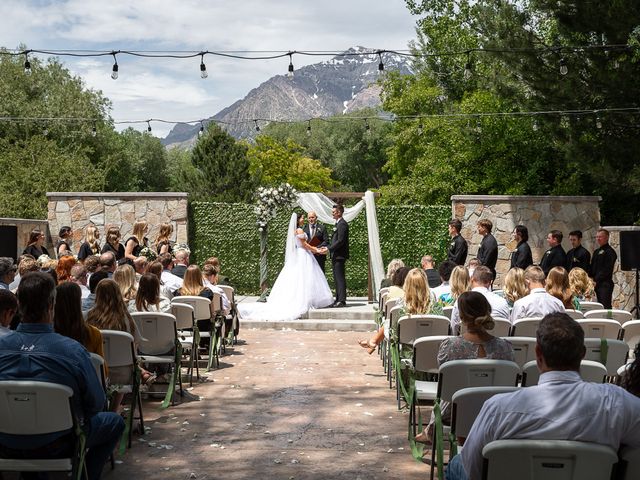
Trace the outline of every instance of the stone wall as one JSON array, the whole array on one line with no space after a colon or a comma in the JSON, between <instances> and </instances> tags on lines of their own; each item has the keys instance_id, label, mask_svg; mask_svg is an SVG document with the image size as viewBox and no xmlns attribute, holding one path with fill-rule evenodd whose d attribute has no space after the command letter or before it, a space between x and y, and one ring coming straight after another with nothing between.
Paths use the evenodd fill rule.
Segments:
<instances>
[{"instance_id":1,"label":"stone wall","mask_svg":"<svg viewBox=\"0 0 640 480\"><path fill-rule=\"evenodd\" d=\"M139 192L135 193L119 192L100 193L82 192L48 192L48 223L55 244L60 227L67 225L73 229L73 241L72 250L75 254L83 240L85 227L92 223L98 227L101 235L100 243L104 245L106 228L113 225L120 227L123 241L132 233L133 224L139 220L146 220L149 225L148 237L150 242L154 241L162 223L172 223L174 231L171 240L180 243L187 243L187 193L165 193Z\"/></svg>"},{"instance_id":2,"label":"stone wall","mask_svg":"<svg viewBox=\"0 0 640 480\"><path fill-rule=\"evenodd\" d=\"M527 226L529 233L529 244L532 250L534 263L539 263L543 254L548 248L546 237L549 231L555 229L560 230L564 235L562 245L566 252L571 248L568 238L568 233L573 230L581 230L583 234L583 246L591 252L596 249L595 234L600 225L599 197L591 196L522 196L462 195L452 197L452 215L463 222L462 236L468 241L469 251L467 261L476 256L482 238L477 232L476 222L483 217L493 222L493 233L497 240L499 247L498 261L496 266L497 276L495 287L501 288L503 278L510 266L510 255L516 244L511 237L511 233L516 225L521 224ZM615 308L631 309L635 303L635 273L621 271L619 260L614 271L614 283L613 304ZM614 227L605 227L610 233L610 243L620 258L619 241L619 232L623 230L639 230L640 227Z\"/></svg>"}]
</instances>

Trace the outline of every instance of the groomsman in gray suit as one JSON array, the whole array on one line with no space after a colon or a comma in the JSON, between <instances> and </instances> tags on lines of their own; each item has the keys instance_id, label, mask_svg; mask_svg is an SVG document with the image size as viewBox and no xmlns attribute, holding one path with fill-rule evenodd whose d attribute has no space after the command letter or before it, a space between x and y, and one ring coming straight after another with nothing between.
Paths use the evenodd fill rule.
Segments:
<instances>
[{"instance_id":1,"label":"groomsman in gray suit","mask_svg":"<svg viewBox=\"0 0 640 480\"><path fill-rule=\"evenodd\" d=\"M306 234L308 238L308 243L313 246L320 248L328 245L326 227L322 224L317 222L317 215L315 211L309 211L307 215L308 223L304 226L303 230ZM314 256L323 272L325 271L326 255L316 254Z\"/></svg>"}]
</instances>

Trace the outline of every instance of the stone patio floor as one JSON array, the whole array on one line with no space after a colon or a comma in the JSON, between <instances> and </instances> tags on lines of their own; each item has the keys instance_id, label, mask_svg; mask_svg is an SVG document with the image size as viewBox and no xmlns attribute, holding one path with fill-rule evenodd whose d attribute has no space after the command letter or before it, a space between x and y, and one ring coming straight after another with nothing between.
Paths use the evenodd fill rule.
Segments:
<instances>
[{"instance_id":1,"label":"stone patio floor","mask_svg":"<svg viewBox=\"0 0 640 480\"><path fill-rule=\"evenodd\" d=\"M206 374L208 381L193 385L182 402L163 410L159 409L160 400L145 400L144 405L145 425L150 428L144 436L134 435L133 448L117 458L116 470L105 467L103 478L110 480L128 478L179 479L246 479L250 478L299 479L363 479L418 478L428 474L428 465L416 463L412 458L407 440L407 413L396 410L395 390L390 390L378 356L368 354L355 342L366 334L356 332L245 329L240 332L241 341L221 358L220 368Z\"/></svg>"}]
</instances>

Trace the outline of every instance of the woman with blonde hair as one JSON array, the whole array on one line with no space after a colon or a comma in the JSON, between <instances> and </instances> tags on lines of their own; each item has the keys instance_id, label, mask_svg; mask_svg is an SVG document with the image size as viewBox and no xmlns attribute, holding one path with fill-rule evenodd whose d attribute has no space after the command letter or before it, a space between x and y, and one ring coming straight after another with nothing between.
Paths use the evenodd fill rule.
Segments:
<instances>
[{"instance_id":1,"label":"woman with blonde hair","mask_svg":"<svg viewBox=\"0 0 640 480\"><path fill-rule=\"evenodd\" d=\"M404 262L400 259L394 259L389 262L387 269L386 276L381 282L380 289L384 288L389 287L393 285L393 277L397 270L405 266Z\"/></svg>"},{"instance_id":2,"label":"woman with blonde hair","mask_svg":"<svg viewBox=\"0 0 640 480\"><path fill-rule=\"evenodd\" d=\"M524 274L524 270L515 266L509 270L505 278L503 289L503 296L507 302L509 307L513 307L514 303L528 294L528 290L525 281Z\"/></svg>"},{"instance_id":3,"label":"woman with blonde hair","mask_svg":"<svg viewBox=\"0 0 640 480\"><path fill-rule=\"evenodd\" d=\"M123 300L128 305L131 301L135 301L137 291L135 269L130 265L124 264L117 267L113 274L113 279L119 287Z\"/></svg>"},{"instance_id":4,"label":"woman with blonde hair","mask_svg":"<svg viewBox=\"0 0 640 480\"><path fill-rule=\"evenodd\" d=\"M132 236L127 239L125 243L125 258L129 261L126 263L132 262L139 256L142 249L148 246L147 244L148 240L145 236L148 230L148 225L146 221L136 221L133 226Z\"/></svg>"},{"instance_id":5,"label":"woman with blonde hair","mask_svg":"<svg viewBox=\"0 0 640 480\"><path fill-rule=\"evenodd\" d=\"M158 235L155 242L155 247L158 255L161 255L165 253L172 253L172 248L170 242L170 237L173 232L173 226L168 223L163 223L160 227Z\"/></svg>"},{"instance_id":6,"label":"woman with blonde hair","mask_svg":"<svg viewBox=\"0 0 640 480\"><path fill-rule=\"evenodd\" d=\"M84 241L80 247L78 254L78 261L84 262L86 258L90 256L100 254L100 248L99 241L100 235L97 226L91 224L86 227L85 232L85 237Z\"/></svg>"},{"instance_id":7,"label":"woman with blonde hair","mask_svg":"<svg viewBox=\"0 0 640 480\"><path fill-rule=\"evenodd\" d=\"M566 309L576 309L579 307L579 303L571 291L569 281L569 276L565 268L561 267L553 267L549 272L546 278L545 289L549 294L557 298L561 301Z\"/></svg>"},{"instance_id":8,"label":"woman with blonde hair","mask_svg":"<svg viewBox=\"0 0 640 480\"><path fill-rule=\"evenodd\" d=\"M574 296L580 301L591 301L595 295L593 283L586 271L581 268L577 267L568 272L570 289Z\"/></svg>"},{"instance_id":9,"label":"woman with blonde hair","mask_svg":"<svg viewBox=\"0 0 640 480\"><path fill-rule=\"evenodd\" d=\"M118 262L124 258L125 252L124 246L120 242L121 237L121 233L119 227L113 226L108 228L106 236L106 241L100 253L112 252Z\"/></svg>"},{"instance_id":10,"label":"woman with blonde hair","mask_svg":"<svg viewBox=\"0 0 640 480\"><path fill-rule=\"evenodd\" d=\"M459 296L470 289L470 278L468 270L465 266L458 265L452 271L449 283L451 288L451 293L446 293L440 296L439 301L446 306L454 305Z\"/></svg>"},{"instance_id":11,"label":"woman with blonde hair","mask_svg":"<svg viewBox=\"0 0 640 480\"><path fill-rule=\"evenodd\" d=\"M181 296L200 296L212 300L213 298L213 293L211 289L205 287L201 270L197 265L190 265L185 272L183 286L174 293L174 297ZM197 323L198 329L205 331L211 331L212 327L212 323L210 319L198 320ZM209 337L201 338L200 345L202 347L209 347Z\"/></svg>"},{"instance_id":12,"label":"woman with blonde hair","mask_svg":"<svg viewBox=\"0 0 640 480\"><path fill-rule=\"evenodd\" d=\"M430 314L442 314L441 308L433 301L426 274L422 268L413 268L408 271L405 276L403 285L404 295L400 305L404 307L404 313L409 315ZM381 326L371 339L367 340L361 340L357 342L371 354L384 337L384 326ZM395 277L397 277L400 270L397 271Z\"/></svg>"}]
</instances>

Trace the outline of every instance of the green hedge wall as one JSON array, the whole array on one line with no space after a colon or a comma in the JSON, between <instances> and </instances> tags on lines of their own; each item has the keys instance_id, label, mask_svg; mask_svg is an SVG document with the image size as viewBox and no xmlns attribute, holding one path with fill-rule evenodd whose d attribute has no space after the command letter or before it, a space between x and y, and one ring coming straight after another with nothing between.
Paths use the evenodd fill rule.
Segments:
<instances>
[{"instance_id":1,"label":"green hedge wall","mask_svg":"<svg viewBox=\"0 0 640 480\"><path fill-rule=\"evenodd\" d=\"M228 276L239 294L259 294L259 236L252 204L227 204L207 202L194 202L190 204L192 261L202 264L207 257L216 256L220 258L223 274ZM428 253L440 261L445 257L448 240L447 223L451 215L450 206L378 206L377 210L382 254L385 266L392 258L400 258L409 266L419 266L421 257ZM368 248L366 216L364 211L350 223L350 259L346 265L346 276L349 295L365 296L367 292L368 260ZM272 285L284 263L284 248L291 211L282 209L268 226L268 251L269 280ZM329 283L333 289L330 261L328 259L326 272ZM328 224L327 229L330 237L334 228Z\"/></svg>"}]
</instances>

